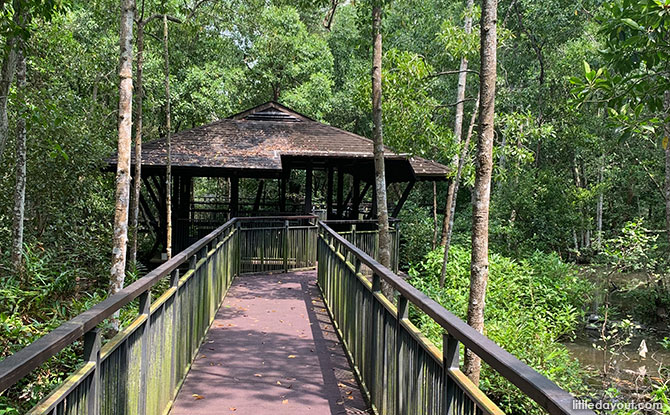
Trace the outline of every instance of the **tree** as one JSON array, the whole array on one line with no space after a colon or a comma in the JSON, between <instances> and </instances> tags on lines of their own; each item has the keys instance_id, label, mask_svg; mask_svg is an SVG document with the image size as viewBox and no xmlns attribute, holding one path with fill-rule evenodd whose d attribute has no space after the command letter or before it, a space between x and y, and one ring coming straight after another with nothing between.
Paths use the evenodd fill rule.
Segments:
<instances>
[{"instance_id":1,"label":"tree","mask_svg":"<svg viewBox=\"0 0 670 415\"><path fill-rule=\"evenodd\" d=\"M467 323L481 333L484 328L484 314L486 290L489 272L488 243L490 195L493 160L492 155L493 148L497 63L497 0L484 0L482 5L481 28L481 47L479 122L479 130L476 155L476 171L473 192L472 241L470 288L467 318ZM475 384L479 383L481 359L470 350L465 351L464 372Z\"/></svg>"},{"instance_id":2,"label":"tree","mask_svg":"<svg viewBox=\"0 0 670 415\"><path fill-rule=\"evenodd\" d=\"M374 0L372 11L373 56L372 69L372 106L374 127L373 131L375 178L375 190L378 219L379 245L378 258L380 263L386 267L390 267L391 245L387 201L382 122L382 38L381 27L382 13L381 0Z\"/></svg>"},{"instance_id":3,"label":"tree","mask_svg":"<svg viewBox=\"0 0 670 415\"><path fill-rule=\"evenodd\" d=\"M456 99L455 103L456 107L453 133L455 146L460 145L462 138L466 85L467 80L468 62L467 56L462 56L458 73L458 81ZM452 206L457 193L456 188L458 185L453 177L449 184L445 206L441 240L440 245L445 247L445 264L446 262L448 253L447 242L452 231L453 218L452 217ZM472 30L472 17L474 5L474 0L468 0L465 13L464 31L466 36L471 34ZM452 158L451 165L452 169L457 169L459 164L459 156L457 152Z\"/></svg>"},{"instance_id":4,"label":"tree","mask_svg":"<svg viewBox=\"0 0 670 415\"><path fill-rule=\"evenodd\" d=\"M132 38L135 7L135 0L121 0L120 51L119 77L118 138L118 150L116 182L114 228L111 270L110 295L122 290L125 278L126 258L128 232L128 222L130 187L130 161L132 126L132 101L133 89L132 66ZM115 317L112 321L113 329L118 330L118 321Z\"/></svg>"},{"instance_id":5,"label":"tree","mask_svg":"<svg viewBox=\"0 0 670 415\"><path fill-rule=\"evenodd\" d=\"M0 71L0 162L2 159L9 130L7 111L8 98L11 85L16 71L17 59L16 44L19 37L18 29L21 25L20 21L22 13L21 2L17 0L12 1L13 10L10 29L6 35L5 50ZM3 9L8 6L2 5Z\"/></svg>"},{"instance_id":6,"label":"tree","mask_svg":"<svg viewBox=\"0 0 670 415\"><path fill-rule=\"evenodd\" d=\"M26 183L26 167L27 163L26 144L27 139L26 124L27 113L25 100L26 80L26 69L25 46L23 39L18 40L17 55L17 77L19 92L19 101L20 105L23 110L17 119L16 128L16 183L14 201L13 238L12 243L12 261L14 269L17 273L22 273L22 258L24 234L25 201Z\"/></svg>"},{"instance_id":7,"label":"tree","mask_svg":"<svg viewBox=\"0 0 670 415\"><path fill-rule=\"evenodd\" d=\"M167 258L171 260L172 254L172 179L171 156L171 117L170 106L171 102L170 97L170 75L168 39L168 16L164 11L163 20L163 30L164 66L165 75L164 79L166 104L165 105L166 126L165 128L166 134L167 156L166 179L166 228L167 232L166 239L166 248Z\"/></svg>"},{"instance_id":8,"label":"tree","mask_svg":"<svg viewBox=\"0 0 670 415\"><path fill-rule=\"evenodd\" d=\"M668 142L670 135L670 71L667 63L670 59L670 45L667 40L667 34L670 29L670 0L643 0L635 2L616 0L605 5L605 20L599 32L607 39L601 54L607 65L596 70L584 61L584 77L570 79L575 86L572 92L578 96L581 103L588 102L607 105L610 120L616 124L624 140L628 141L631 137L649 139L664 148L664 186L659 188L665 203L666 237L670 243L670 146Z\"/></svg>"}]
</instances>

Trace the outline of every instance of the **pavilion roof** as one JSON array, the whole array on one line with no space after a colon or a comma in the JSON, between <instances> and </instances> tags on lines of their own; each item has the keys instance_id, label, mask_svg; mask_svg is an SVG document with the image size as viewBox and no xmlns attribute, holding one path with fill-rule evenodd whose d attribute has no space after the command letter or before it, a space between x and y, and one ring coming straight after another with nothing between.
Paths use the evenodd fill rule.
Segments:
<instances>
[{"instance_id":1,"label":"pavilion roof","mask_svg":"<svg viewBox=\"0 0 670 415\"><path fill-rule=\"evenodd\" d=\"M233 116L191 129L172 134L172 166L176 168L203 169L221 169L235 171L277 173L282 171L282 159L310 158L335 162L339 159L355 160L360 159L367 164L373 159L373 142L369 139L335 127L318 122L275 102L269 102ZM409 164L409 168L416 180L445 180L449 169L445 165L419 157L411 157L405 154L399 154L386 147L385 158L393 163ZM165 138L143 144L142 165L148 167L165 167L167 160L167 148ZM115 154L109 163L115 166L116 158Z\"/></svg>"}]
</instances>

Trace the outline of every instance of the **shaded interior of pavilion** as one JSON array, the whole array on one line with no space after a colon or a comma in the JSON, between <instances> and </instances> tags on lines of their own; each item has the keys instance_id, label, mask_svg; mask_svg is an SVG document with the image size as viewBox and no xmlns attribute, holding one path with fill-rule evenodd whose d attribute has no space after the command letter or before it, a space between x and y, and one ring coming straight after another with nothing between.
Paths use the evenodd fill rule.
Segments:
<instances>
[{"instance_id":1,"label":"shaded interior of pavilion","mask_svg":"<svg viewBox=\"0 0 670 415\"><path fill-rule=\"evenodd\" d=\"M377 216L375 199L373 145L369 139L319 122L275 102L270 102L203 126L174 133L171 140L172 191L171 196L173 253L178 253L232 217L243 216L298 215L313 214L343 226L355 224L360 228L376 228L375 220ZM167 146L163 138L142 145L142 193L140 199L140 231L152 233L154 242L149 257L165 250L167 236ZM446 180L448 168L436 162L395 152L385 147L385 165L390 216L396 218L417 182ZM116 155L109 160L109 167L115 170L116 160ZM132 159L134 172L134 153Z\"/></svg>"}]
</instances>

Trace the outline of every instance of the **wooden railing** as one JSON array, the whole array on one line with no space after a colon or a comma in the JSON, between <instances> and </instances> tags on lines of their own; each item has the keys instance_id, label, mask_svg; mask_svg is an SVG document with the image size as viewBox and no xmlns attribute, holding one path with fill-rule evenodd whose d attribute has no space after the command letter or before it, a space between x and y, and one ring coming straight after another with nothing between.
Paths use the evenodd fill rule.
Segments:
<instances>
[{"instance_id":1,"label":"wooden railing","mask_svg":"<svg viewBox=\"0 0 670 415\"><path fill-rule=\"evenodd\" d=\"M379 243L378 222L375 220L325 220L324 223L358 248L373 258L378 258L379 250ZM399 270L399 256L400 240L399 221L396 219L392 219L390 225L389 232L391 239L391 245L390 249L391 257L390 267L396 274ZM363 265L361 272L367 275L372 275L372 271Z\"/></svg>"},{"instance_id":2,"label":"wooden railing","mask_svg":"<svg viewBox=\"0 0 670 415\"><path fill-rule=\"evenodd\" d=\"M318 283L331 316L364 392L378 415L434 414L467 415L503 413L459 370L459 344L463 344L551 414L575 414L572 396L477 332L321 222L316 223L313 216L233 219L148 274L0 363L0 393L80 338L84 338L84 363L49 395L31 410L29 414L111 414L164 414L169 410L182 382L233 279L245 271L285 271L313 266L318 258ZM136 318L102 347L98 325L138 297L139 301ZM430 343L408 319L409 303L436 321L445 331L443 353ZM380 292L382 279L398 292L397 307ZM169 287L152 302L152 289L167 278ZM371 278L361 272L364 266L371 271ZM259 243L266 246L260 251L253 247ZM582 410L579 414L593 414Z\"/></svg>"},{"instance_id":3,"label":"wooden railing","mask_svg":"<svg viewBox=\"0 0 670 415\"><path fill-rule=\"evenodd\" d=\"M375 412L388 415L425 414L473 415L484 414L498 415L503 413L488 397L461 372L459 362L459 345L462 344L479 356L490 366L551 414L573 414L588 415L594 412L574 409L575 398L478 332L345 239L323 222L319 222L318 261L318 284L329 312L362 388ZM443 352L433 345L409 320L408 309L410 304L429 316L444 329ZM380 290L383 280L397 291L397 299L388 300ZM373 272L372 281L359 271L365 266Z\"/></svg>"},{"instance_id":4,"label":"wooden railing","mask_svg":"<svg viewBox=\"0 0 670 415\"><path fill-rule=\"evenodd\" d=\"M241 273L264 272L287 272L291 270L312 268L316 267L316 216L303 216L271 217L239 218L240 228L240 243Z\"/></svg>"},{"instance_id":5,"label":"wooden railing","mask_svg":"<svg viewBox=\"0 0 670 415\"><path fill-rule=\"evenodd\" d=\"M239 272L239 232L235 221L229 221L192 246L130 285L11 356L0 362L0 392L5 390L50 358L83 336L84 340L84 364L28 413L33 414L160 414L168 410L213 319L233 279ZM139 306L137 317L101 348L101 335L96 326L139 296ZM169 277L169 288L152 303L151 290L157 283ZM187 270L180 274L182 267Z\"/></svg>"}]
</instances>

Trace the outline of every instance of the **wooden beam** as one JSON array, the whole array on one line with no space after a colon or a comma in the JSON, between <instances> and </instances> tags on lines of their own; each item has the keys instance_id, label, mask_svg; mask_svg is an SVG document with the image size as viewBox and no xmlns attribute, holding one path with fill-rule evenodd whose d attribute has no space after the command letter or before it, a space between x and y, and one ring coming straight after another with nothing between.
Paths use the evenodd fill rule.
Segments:
<instances>
[{"instance_id":1,"label":"wooden beam","mask_svg":"<svg viewBox=\"0 0 670 415\"><path fill-rule=\"evenodd\" d=\"M327 214L327 219L333 219L333 187L334 175L333 168L329 166L327 172L327 195L326 193L327 200L326 204Z\"/></svg>"},{"instance_id":2,"label":"wooden beam","mask_svg":"<svg viewBox=\"0 0 670 415\"><path fill-rule=\"evenodd\" d=\"M402 208L408 197L415 183L415 181L410 181L407 185L395 207L392 214L392 217L397 217L397 216Z\"/></svg>"},{"instance_id":3,"label":"wooden beam","mask_svg":"<svg viewBox=\"0 0 670 415\"><path fill-rule=\"evenodd\" d=\"M308 166L306 170L305 196L305 200L304 213L308 214L312 212L312 201L313 173L312 166Z\"/></svg>"},{"instance_id":4,"label":"wooden beam","mask_svg":"<svg viewBox=\"0 0 670 415\"><path fill-rule=\"evenodd\" d=\"M146 220L150 228L153 228L154 233L158 237L160 231L160 227L158 222L155 217L154 217L149 205L145 198L143 194L140 194L139 202Z\"/></svg>"},{"instance_id":5,"label":"wooden beam","mask_svg":"<svg viewBox=\"0 0 670 415\"><path fill-rule=\"evenodd\" d=\"M344 207L343 203L344 197L344 172L341 165L338 166L337 185L337 216L339 219L343 219Z\"/></svg>"},{"instance_id":6,"label":"wooden beam","mask_svg":"<svg viewBox=\"0 0 670 415\"><path fill-rule=\"evenodd\" d=\"M230 218L237 217L239 213L239 177L231 177L230 204Z\"/></svg>"},{"instance_id":7,"label":"wooden beam","mask_svg":"<svg viewBox=\"0 0 670 415\"><path fill-rule=\"evenodd\" d=\"M253 210L254 214L259 212L261 200L264 188L264 179L260 179L259 178L258 183L257 191L254 203Z\"/></svg>"},{"instance_id":8,"label":"wooden beam","mask_svg":"<svg viewBox=\"0 0 670 415\"><path fill-rule=\"evenodd\" d=\"M354 175L353 182L352 210L351 215L351 219L358 219L360 208L359 210L360 202L360 178L358 175Z\"/></svg>"}]
</instances>

